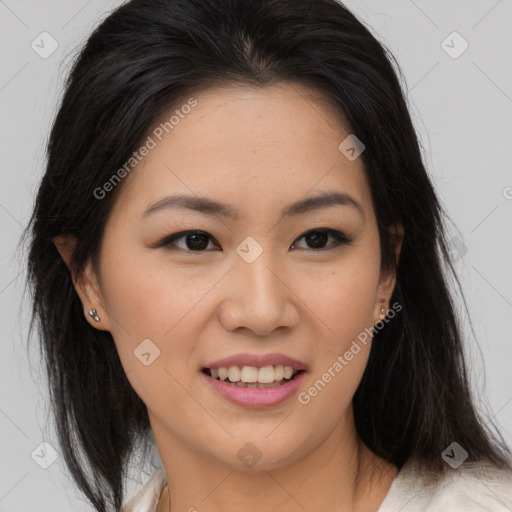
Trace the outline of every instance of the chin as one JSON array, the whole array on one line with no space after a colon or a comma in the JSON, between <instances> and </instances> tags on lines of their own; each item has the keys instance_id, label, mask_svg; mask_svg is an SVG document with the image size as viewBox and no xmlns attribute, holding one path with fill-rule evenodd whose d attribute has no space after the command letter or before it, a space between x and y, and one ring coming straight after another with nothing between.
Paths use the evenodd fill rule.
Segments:
<instances>
[{"instance_id":1,"label":"chin","mask_svg":"<svg viewBox=\"0 0 512 512\"><path fill-rule=\"evenodd\" d=\"M254 471L266 471L275 470L286 466L294 461L300 456L296 449L300 440L294 440L289 437L287 445L283 445L280 440L268 441L268 431L259 438L253 434L248 440L242 441L240 436L230 442L230 446L226 446L222 452L212 455L218 460L231 469Z\"/></svg>"}]
</instances>

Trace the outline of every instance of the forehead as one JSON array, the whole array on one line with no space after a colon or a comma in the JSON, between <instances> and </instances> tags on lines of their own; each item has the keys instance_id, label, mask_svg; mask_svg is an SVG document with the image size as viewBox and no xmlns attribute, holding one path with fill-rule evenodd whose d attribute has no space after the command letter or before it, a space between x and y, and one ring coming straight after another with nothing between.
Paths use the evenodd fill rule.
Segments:
<instances>
[{"instance_id":1,"label":"forehead","mask_svg":"<svg viewBox=\"0 0 512 512\"><path fill-rule=\"evenodd\" d=\"M336 110L319 92L298 84L281 84L257 88L237 85L210 88L183 100L183 104L175 105L156 120L149 134L151 148L125 179L116 207L141 214L150 203L177 192L210 197L237 204L242 213L247 206L263 208L270 204L281 205L313 192L336 189L353 195L363 204L371 200L361 157L350 162L337 148L349 134ZM193 104L192 108L184 107Z\"/></svg>"}]
</instances>

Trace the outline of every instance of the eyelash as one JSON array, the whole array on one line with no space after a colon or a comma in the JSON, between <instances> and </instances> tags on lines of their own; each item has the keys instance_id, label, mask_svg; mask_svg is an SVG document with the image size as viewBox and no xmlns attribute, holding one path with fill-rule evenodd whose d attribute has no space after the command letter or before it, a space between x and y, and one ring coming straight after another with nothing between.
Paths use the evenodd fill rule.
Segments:
<instances>
[{"instance_id":1,"label":"eyelash","mask_svg":"<svg viewBox=\"0 0 512 512\"><path fill-rule=\"evenodd\" d=\"M339 231L327 228L317 228L308 231L299 237L298 240L314 233L323 233L331 236L336 240L336 244L332 247L319 249L301 249L304 250L310 250L314 252L325 252L341 247L339 246L350 245L353 240L349 238L343 233ZM172 244L178 240L183 239L188 235L193 234L198 234L203 235L216 242L215 239L205 232L200 230L189 230L187 231L179 232L164 238L161 242L158 243L157 247L162 247L168 250L181 250L185 252L194 253L209 252L206 250L195 250L185 249L173 246Z\"/></svg>"}]
</instances>

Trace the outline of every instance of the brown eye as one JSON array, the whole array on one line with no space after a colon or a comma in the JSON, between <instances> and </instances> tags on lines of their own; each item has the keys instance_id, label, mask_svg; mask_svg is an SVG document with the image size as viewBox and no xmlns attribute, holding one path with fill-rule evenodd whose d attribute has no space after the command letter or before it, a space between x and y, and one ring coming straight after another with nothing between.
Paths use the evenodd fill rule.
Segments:
<instances>
[{"instance_id":1,"label":"brown eye","mask_svg":"<svg viewBox=\"0 0 512 512\"><path fill-rule=\"evenodd\" d=\"M182 250L186 252L208 252L209 242L213 242L218 246L213 238L208 233L197 230L190 231L190 230L171 235L167 237L158 244L158 247L163 247L169 250ZM311 250L319 252L333 249L341 245L348 245L353 241L347 237L342 233L338 231L330 229L315 229L307 232L297 240L304 239L307 245L306 247L299 247L295 242L291 247L292 249ZM334 243L328 244L330 238Z\"/></svg>"},{"instance_id":2,"label":"brown eye","mask_svg":"<svg viewBox=\"0 0 512 512\"><path fill-rule=\"evenodd\" d=\"M329 250L340 245L349 245L352 241L342 233L338 231L330 229L317 229L309 231L300 237L299 240L303 238L309 246L305 248L318 251ZM330 247L325 248L330 236L336 242ZM292 246L293 250L297 247L295 243Z\"/></svg>"},{"instance_id":3,"label":"brown eye","mask_svg":"<svg viewBox=\"0 0 512 512\"><path fill-rule=\"evenodd\" d=\"M175 248L187 251L196 252L204 252L210 241L214 239L204 231L188 231L177 233L165 238L158 246L168 248L166 249L172 250ZM180 247L176 245L176 241L184 240L184 246Z\"/></svg>"}]
</instances>

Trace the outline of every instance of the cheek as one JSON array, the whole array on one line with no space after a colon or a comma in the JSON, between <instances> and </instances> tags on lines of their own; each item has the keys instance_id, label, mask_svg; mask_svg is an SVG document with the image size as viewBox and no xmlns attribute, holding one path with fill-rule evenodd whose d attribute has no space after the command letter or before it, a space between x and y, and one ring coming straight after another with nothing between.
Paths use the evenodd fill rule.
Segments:
<instances>
[{"instance_id":1,"label":"cheek","mask_svg":"<svg viewBox=\"0 0 512 512\"><path fill-rule=\"evenodd\" d=\"M311 421L315 418L322 418L321 424L317 428L326 430L330 429L332 425L341 421L350 421L349 411L353 397L361 380L369 356L369 345L364 346L359 343L361 351L352 356L352 360L346 361L343 354L335 354L324 362L317 365L304 388L297 396L298 403L302 410L304 421ZM347 425L347 432L351 426Z\"/></svg>"},{"instance_id":2,"label":"cheek","mask_svg":"<svg viewBox=\"0 0 512 512\"><path fill-rule=\"evenodd\" d=\"M102 274L106 277L102 279L106 292L103 296L109 318L112 335L123 367L131 386L148 407L153 410L164 410L167 403L190 404L179 382L184 382L190 370L184 362L189 361L202 328L200 320L201 309L200 300L214 283L212 279L193 279L189 273L166 267L142 264L142 259L126 251L121 260L107 257L103 260ZM143 357L149 352L145 362Z\"/></svg>"},{"instance_id":3,"label":"cheek","mask_svg":"<svg viewBox=\"0 0 512 512\"><path fill-rule=\"evenodd\" d=\"M136 338L153 336L161 339L183 318L192 310L216 280L207 275L199 280L193 268L182 268L160 262L156 266L148 257L136 252L132 254L127 250L122 260L106 257L103 264L105 305L109 313ZM112 329L119 329L114 324Z\"/></svg>"},{"instance_id":4,"label":"cheek","mask_svg":"<svg viewBox=\"0 0 512 512\"><path fill-rule=\"evenodd\" d=\"M354 251L345 258L342 258L336 263L321 270L304 272L300 282L300 296L318 321L318 326L323 334L325 340L330 342L326 345L338 351L349 345L364 329L372 326L374 320L373 315L379 276L379 259L367 251Z\"/></svg>"},{"instance_id":5,"label":"cheek","mask_svg":"<svg viewBox=\"0 0 512 512\"><path fill-rule=\"evenodd\" d=\"M307 303L315 313L315 332L319 332L317 344L317 355L306 389L298 398L300 404L304 406L309 418L322 416L326 426L339 421L349 407L353 396L360 382L368 360L371 346L371 328L373 321L374 302L378 278L378 260L371 258L364 265L359 263L340 265L325 275L310 276L305 283L310 292Z\"/></svg>"},{"instance_id":6,"label":"cheek","mask_svg":"<svg viewBox=\"0 0 512 512\"><path fill-rule=\"evenodd\" d=\"M162 373L164 367L176 374L184 371L182 362L189 359L194 350L194 341L199 338L202 327L200 315L205 313L200 303L218 279L215 275L199 278L192 268L178 268L162 263L155 265L148 264L148 258L135 251L131 252L127 247L121 259L112 252L105 251L106 256L102 261L102 275L104 304L108 313L111 332L124 368L134 387L143 397L145 389L155 385L155 372L146 370L160 369L160 379L170 379L168 375ZM151 340L151 343L145 342L158 356L149 367L144 366L136 356L138 348L144 340Z\"/></svg>"}]
</instances>

